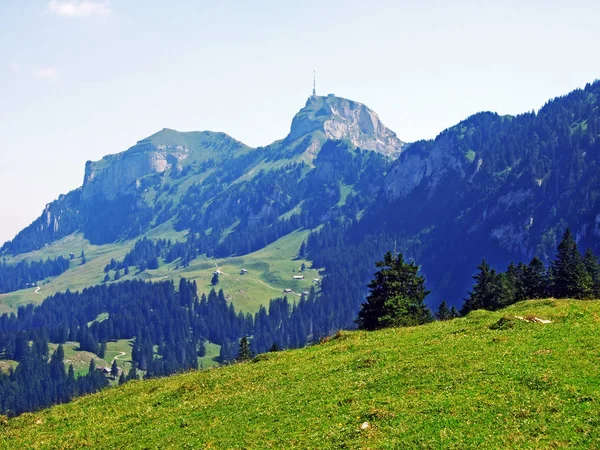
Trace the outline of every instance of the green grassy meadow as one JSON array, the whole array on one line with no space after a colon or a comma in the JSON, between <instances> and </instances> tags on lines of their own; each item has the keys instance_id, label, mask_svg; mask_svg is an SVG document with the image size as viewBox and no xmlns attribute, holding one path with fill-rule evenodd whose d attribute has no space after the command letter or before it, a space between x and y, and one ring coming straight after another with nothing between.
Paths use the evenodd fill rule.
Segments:
<instances>
[{"instance_id":1,"label":"green grassy meadow","mask_svg":"<svg viewBox=\"0 0 600 450\"><path fill-rule=\"evenodd\" d=\"M497 312L475 311L463 318L416 327L367 332L342 332L325 343L303 349L260 355L251 362L153 380L133 382L36 413L0 421L0 448L78 448L96 446L123 448L345 448L350 449L445 448L454 449L475 448L600 448L600 301L543 300L523 302ZM553 321L547 325L517 319L535 317Z\"/></svg>"},{"instance_id":2,"label":"green grassy meadow","mask_svg":"<svg viewBox=\"0 0 600 450\"><path fill-rule=\"evenodd\" d=\"M157 281L171 279L177 282L182 277L197 281L199 293L208 293L212 287L210 281L217 266L222 273L217 289L223 289L229 300L233 301L235 307L245 312L256 312L261 304L267 305L270 299L283 295L282 290L288 288L295 292L287 296L297 300L302 291L310 289L313 278L319 278L318 271L310 268L310 261L296 259L297 253L302 241L308 238L309 230L299 230L288 235L260 250L240 257L233 257L222 260L199 257L186 268L177 267L177 262L162 265L156 270L148 270L138 275L132 267L130 275L121 277L120 281L135 278ZM55 278L39 283L39 288L31 288L0 295L0 314L7 312L15 312L19 306L30 303L39 304L48 296L69 289L73 291L101 283L105 275L103 269L113 258L119 260L134 246L135 240L99 246L92 245L78 233L37 251L19 256L15 261L23 259L35 260L65 256L72 252L77 256L71 263L71 268L63 274ZM182 238L183 234L175 232L168 226L164 226L161 230L155 229L147 235L151 238ZM300 275L299 271L302 263L306 264L307 270L300 274L305 276L305 280L297 281L292 279L292 275ZM87 262L82 266L80 256L82 249L85 253ZM241 268L248 269L248 274L240 275Z\"/></svg>"},{"instance_id":3,"label":"green grassy meadow","mask_svg":"<svg viewBox=\"0 0 600 450\"><path fill-rule=\"evenodd\" d=\"M114 358L117 358L117 365L127 373L131 366L131 360L132 340L124 340L112 341L107 342L107 347L104 358L101 358L97 355L93 353L79 350L79 344L76 342L66 342L63 346L65 356L64 361L66 369L69 365L73 365L74 370L76 377L87 374L89 368L90 360L94 359L96 366L110 366ZM50 343L49 348L50 354L54 352L59 344Z\"/></svg>"}]
</instances>

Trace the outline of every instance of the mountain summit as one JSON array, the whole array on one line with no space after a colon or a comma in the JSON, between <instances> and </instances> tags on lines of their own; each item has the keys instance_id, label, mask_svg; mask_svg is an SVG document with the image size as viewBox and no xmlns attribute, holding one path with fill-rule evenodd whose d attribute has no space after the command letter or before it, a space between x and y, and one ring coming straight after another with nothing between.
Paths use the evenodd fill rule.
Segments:
<instances>
[{"instance_id":1,"label":"mountain summit","mask_svg":"<svg viewBox=\"0 0 600 450\"><path fill-rule=\"evenodd\" d=\"M383 124L376 113L363 104L331 94L327 96L313 96L309 97L304 108L299 111L293 119L288 139L295 140L310 133L321 131L327 139L336 140L345 140L362 149L374 151L387 156L397 157L406 146L395 134Z\"/></svg>"}]
</instances>

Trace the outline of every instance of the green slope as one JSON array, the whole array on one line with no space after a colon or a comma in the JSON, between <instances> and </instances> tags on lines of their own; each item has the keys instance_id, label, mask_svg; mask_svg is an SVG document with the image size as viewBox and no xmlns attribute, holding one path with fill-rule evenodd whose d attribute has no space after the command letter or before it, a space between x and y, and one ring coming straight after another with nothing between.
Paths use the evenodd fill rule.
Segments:
<instances>
[{"instance_id":1,"label":"green slope","mask_svg":"<svg viewBox=\"0 0 600 450\"><path fill-rule=\"evenodd\" d=\"M0 448L79 448L99 445L110 448L500 448L598 448L600 444L600 365L598 360L600 336L600 302L544 300L520 303L500 312L475 311L466 318L414 328L390 329L378 332L345 332L323 344L299 350L260 356L253 362L150 381L134 382L37 413L0 422ZM529 315L553 321L549 324L531 323L514 318Z\"/></svg>"},{"instance_id":2,"label":"green slope","mask_svg":"<svg viewBox=\"0 0 600 450\"><path fill-rule=\"evenodd\" d=\"M210 281L217 265L222 273L217 290L221 288L237 309L247 312L256 312L260 305L268 306L270 299L283 296L283 289L290 288L297 294L310 289L313 279L321 277L316 269L308 269L302 273L298 273L303 262L308 268L312 265L307 259L297 259L297 254L302 242L308 238L309 230L297 230L258 251L239 257L220 259L207 258L203 256L193 260L188 268L177 267L177 263L163 264L156 270L148 270L138 275L133 269L129 276L123 276L120 281L135 278L158 281L173 279L178 283L181 277L197 281L199 294L208 293L212 288ZM78 256L71 264L71 269L60 276L41 282L39 288L31 288L0 295L0 314L7 312L16 312L19 306L30 303L39 304L47 297L59 292L80 290L101 283L104 277L103 269L111 259L122 259L129 249L133 247L137 239L119 243L97 246L91 245L80 233L67 237L40 250L17 256L14 260L18 261L23 259L36 260L63 255L68 256L71 251ZM158 237L176 239L184 234L173 232L166 227L156 229L146 235L151 238ZM79 257L82 248L85 252L87 263L83 266ZM304 275L305 279L298 281L291 279L295 275ZM248 274L240 275L241 269L248 269ZM299 299L299 295L292 294L290 300Z\"/></svg>"}]
</instances>

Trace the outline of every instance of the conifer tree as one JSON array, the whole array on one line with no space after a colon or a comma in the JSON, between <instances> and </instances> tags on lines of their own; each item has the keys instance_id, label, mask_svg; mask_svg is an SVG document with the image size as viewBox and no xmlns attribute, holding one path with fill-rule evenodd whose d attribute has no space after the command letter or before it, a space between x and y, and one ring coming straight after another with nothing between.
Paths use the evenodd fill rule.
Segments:
<instances>
[{"instance_id":1,"label":"conifer tree","mask_svg":"<svg viewBox=\"0 0 600 450\"><path fill-rule=\"evenodd\" d=\"M588 248L585 253L583 257L583 262L586 268L586 270L589 276L589 281L591 282L591 286L590 293L592 297L596 299L600 299L600 264L597 257L593 254L591 249Z\"/></svg>"},{"instance_id":2,"label":"conifer tree","mask_svg":"<svg viewBox=\"0 0 600 450\"><path fill-rule=\"evenodd\" d=\"M459 312L456 308L455 306L452 306L450 310L450 314L451 318L452 319L460 317L460 313Z\"/></svg>"},{"instance_id":3,"label":"conifer tree","mask_svg":"<svg viewBox=\"0 0 600 450\"><path fill-rule=\"evenodd\" d=\"M133 380L137 380L138 378L138 376L136 368L136 364L137 363L133 362L128 372L126 380L128 381Z\"/></svg>"},{"instance_id":4,"label":"conifer tree","mask_svg":"<svg viewBox=\"0 0 600 450\"><path fill-rule=\"evenodd\" d=\"M542 260L536 256L530 262L525 271L525 279L524 283L525 295L526 299L539 299L548 297L549 293L548 284L549 282L546 268Z\"/></svg>"},{"instance_id":5,"label":"conifer tree","mask_svg":"<svg viewBox=\"0 0 600 450\"><path fill-rule=\"evenodd\" d=\"M591 292L591 280L571 232L569 228L567 228L559 245L556 259L552 262L551 271L551 279L552 295L556 298L572 298L581 299L587 297Z\"/></svg>"},{"instance_id":6,"label":"conifer tree","mask_svg":"<svg viewBox=\"0 0 600 450\"><path fill-rule=\"evenodd\" d=\"M276 344L278 343L272 343L274 344L270 347L269 352L276 352L280 351L280 349L278 345Z\"/></svg>"},{"instance_id":7,"label":"conifer tree","mask_svg":"<svg viewBox=\"0 0 600 450\"><path fill-rule=\"evenodd\" d=\"M425 304L424 299L430 293L425 288L425 282L424 277L418 275L419 268L414 262L406 263L402 254L395 257L389 251L384 255L384 260L376 263L376 267L380 269L375 273L375 277L368 285L370 292L366 302L362 304L356 322L360 329L373 330L386 327L399 326L408 326L422 324L432 320L431 313Z\"/></svg>"},{"instance_id":8,"label":"conifer tree","mask_svg":"<svg viewBox=\"0 0 600 450\"><path fill-rule=\"evenodd\" d=\"M304 241L301 244L298 254L299 259L300 258L304 258L306 255L306 245Z\"/></svg>"},{"instance_id":9,"label":"conifer tree","mask_svg":"<svg viewBox=\"0 0 600 450\"><path fill-rule=\"evenodd\" d=\"M445 300L443 300L440 304L438 308L438 310L435 315L438 320L443 321L449 320L452 319L451 310L448 308Z\"/></svg>"},{"instance_id":10,"label":"conifer tree","mask_svg":"<svg viewBox=\"0 0 600 450\"><path fill-rule=\"evenodd\" d=\"M216 286L219 282L219 277L218 272L215 272L211 280L211 284L214 286Z\"/></svg>"},{"instance_id":11,"label":"conifer tree","mask_svg":"<svg viewBox=\"0 0 600 450\"><path fill-rule=\"evenodd\" d=\"M510 303L518 302L526 299L526 289L525 284L526 266L520 262L517 266L512 261L508 267L506 273L506 280L508 283L508 289L511 291L506 293L511 298Z\"/></svg>"},{"instance_id":12,"label":"conifer tree","mask_svg":"<svg viewBox=\"0 0 600 450\"><path fill-rule=\"evenodd\" d=\"M466 315L471 311L479 309L496 310L506 306L514 302L514 298L512 289L509 278L505 273L498 273L490 267L484 259L478 267L479 273L474 276L475 283L472 290L469 295L465 300L461 309L461 314Z\"/></svg>"},{"instance_id":13,"label":"conifer tree","mask_svg":"<svg viewBox=\"0 0 600 450\"><path fill-rule=\"evenodd\" d=\"M88 371L88 374L94 374L96 370L96 366L95 361L93 358L91 358Z\"/></svg>"},{"instance_id":14,"label":"conifer tree","mask_svg":"<svg viewBox=\"0 0 600 450\"><path fill-rule=\"evenodd\" d=\"M116 378L119 373L119 369L118 368L116 359L113 359L112 365L111 368L111 375Z\"/></svg>"},{"instance_id":15,"label":"conifer tree","mask_svg":"<svg viewBox=\"0 0 600 450\"><path fill-rule=\"evenodd\" d=\"M249 342L247 336L243 336L240 341L239 347L239 351L237 359L237 361L242 362L252 359L252 351L251 351Z\"/></svg>"}]
</instances>

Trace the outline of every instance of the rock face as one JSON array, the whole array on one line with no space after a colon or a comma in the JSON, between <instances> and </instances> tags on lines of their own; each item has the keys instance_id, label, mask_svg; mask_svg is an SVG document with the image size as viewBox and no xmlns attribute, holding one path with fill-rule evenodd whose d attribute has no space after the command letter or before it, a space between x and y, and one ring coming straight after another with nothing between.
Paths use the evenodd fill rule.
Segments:
<instances>
[{"instance_id":1,"label":"rock face","mask_svg":"<svg viewBox=\"0 0 600 450\"><path fill-rule=\"evenodd\" d=\"M315 131L321 131L327 139L338 140L347 140L361 149L374 151L392 157L397 157L407 145L381 122L377 114L363 104L332 95L326 96L313 96L308 99L306 105L293 119L288 140L295 140Z\"/></svg>"},{"instance_id":2,"label":"rock face","mask_svg":"<svg viewBox=\"0 0 600 450\"><path fill-rule=\"evenodd\" d=\"M126 151L118 154L105 156L102 160L95 162L90 161L86 163L82 192L82 199L86 201L93 199L110 202L121 195L136 192L138 180L148 175L159 174L173 168L180 169L187 162L204 161L216 154L222 156L232 152L248 149L245 145L222 133L202 132L181 133L171 129L164 129L154 135L142 140Z\"/></svg>"},{"instance_id":3,"label":"rock face","mask_svg":"<svg viewBox=\"0 0 600 450\"><path fill-rule=\"evenodd\" d=\"M464 179L466 174L465 169L467 162L464 157L454 148L450 139L443 137L435 142L430 150L422 148L423 143L418 143L411 146L402 154L394 164L385 180L384 190L388 199L392 201L407 195L423 182L427 183L427 187L431 192L443 177L452 171Z\"/></svg>"},{"instance_id":4,"label":"rock face","mask_svg":"<svg viewBox=\"0 0 600 450\"><path fill-rule=\"evenodd\" d=\"M181 161L187 158L190 149L180 146L169 147L163 146L155 146L148 142L142 142L123 153L109 156L96 163L90 161L86 163L82 194L84 201L94 198L111 201L130 190L135 188L136 181L142 177L154 173L159 173L176 166Z\"/></svg>"}]
</instances>

